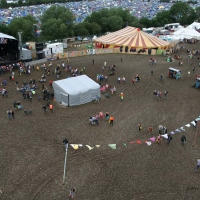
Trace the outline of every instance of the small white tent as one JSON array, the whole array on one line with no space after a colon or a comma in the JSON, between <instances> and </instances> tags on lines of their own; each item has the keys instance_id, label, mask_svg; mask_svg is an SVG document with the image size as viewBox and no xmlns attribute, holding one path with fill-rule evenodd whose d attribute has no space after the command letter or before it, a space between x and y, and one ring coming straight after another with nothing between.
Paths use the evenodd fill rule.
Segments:
<instances>
[{"instance_id":1,"label":"small white tent","mask_svg":"<svg viewBox=\"0 0 200 200\"><path fill-rule=\"evenodd\" d=\"M100 89L100 85L85 75L80 75L82 76L73 77L56 81L54 81L52 85L54 90L54 96L56 101L60 103L62 103L68 106L72 106L84 104L92 101L96 96L100 97L101 96Z\"/></svg>"},{"instance_id":2,"label":"small white tent","mask_svg":"<svg viewBox=\"0 0 200 200\"><path fill-rule=\"evenodd\" d=\"M185 28L183 28L179 30L174 32L173 35L173 36L178 37L181 39L185 39L184 38L188 39L192 39L192 38L200 40L200 33L193 29Z\"/></svg>"},{"instance_id":3,"label":"small white tent","mask_svg":"<svg viewBox=\"0 0 200 200\"><path fill-rule=\"evenodd\" d=\"M192 24L186 27L187 28L196 30L197 28L197 30L200 29L200 23L196 22L193 22Z\"/></svg>"}]
</instances>

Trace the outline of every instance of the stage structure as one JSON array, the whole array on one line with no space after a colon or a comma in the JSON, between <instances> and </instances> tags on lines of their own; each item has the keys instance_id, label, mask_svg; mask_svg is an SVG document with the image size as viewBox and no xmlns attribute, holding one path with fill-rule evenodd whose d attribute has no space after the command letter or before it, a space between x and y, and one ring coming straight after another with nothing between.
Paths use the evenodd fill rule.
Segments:
<instances>
[{"instance_id":1,"label":"stage structure","mask_svg":"<svg viewBox=\"0 0 200 200\"><path fill-rule=\"evenodd\" d=\"M19 57L18 40L15 38L6 34L0 33L0 64L1 66L4 65L11 63L15 62L13 61L18 61Z\"/></svg>"}]
</instances>

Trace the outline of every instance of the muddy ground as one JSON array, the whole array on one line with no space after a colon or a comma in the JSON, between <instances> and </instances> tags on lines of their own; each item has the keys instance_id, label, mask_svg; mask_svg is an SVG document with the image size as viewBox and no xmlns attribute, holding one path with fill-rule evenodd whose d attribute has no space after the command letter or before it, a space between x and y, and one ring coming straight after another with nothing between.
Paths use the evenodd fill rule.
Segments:
<instances>
[{"instance_id":1,"label":"muddy ground","mask_svg":"<svg viewBox=\"0 0 200 200\"><path fill-rule=\"evenodd\" d=\"M15 82L9 81L9 73L0 76L0 80L8 80L7 89L9 93L9 98L1 98L0 124L1 128L0 153L1 157L0 164L0 188L3 193L1 198L7 200L43 200L47 199L60 200L67 199L71 186L76 189L76 200L83 200L169 200L175 199L186 200L199 200L200 188L199 184L200 172L195 173L196 161L199 156L200 136L198 131L194 146L196 130L185 127L185 132L173 134L173 139L168 146L165 139L158 145L154 143L150 146L144 143L146 139L158 135L157 128L159 124L166 126L169 132L186 125L200 115L199 101L200 90L191 87L195 82L195 75L200 73L197 56L192 60L192 65L196 67L194 73L187 59L186 49L178 52L183 58L184 66L179 66L177 61L168 64L163 56L152 56L157 59L157 65L149 65L150 56L117 54L98 55L70 58L69 64L74 68L86 67L85 74L96 80L96 74L101 73L104 61L108 62L104 74L109 74L108 66L116 64L115 76L108 76L108 84L117 88L117 93L106 99L102 94L102 99L98 104L92 103L74 107L63 107L54 102L54 113L43 114L42 106L45 102L36 100L38 96L42 94L41 84L31 102L22 98L22 94L16 90ZM89 125L89 117L100 111L109 112L115 119L113 128L104 118L98 126ZM84 146L75 151L70 145L68 151L66 179L66 184L62 184L65 147L62 142L66 137L71 144L82 144ZM8 108L13 109L13 101L20 101L25 109L33 109L33 114L25 116L23 110L15 110L15 119L8 120L6 112ZM17 73L16 78L21 86L24 80L28 81L30 78L38 80L43 73L42 68L39 72L31 71L31 76L23 75L19 77ZM168 77L169 66L182 70L182 76L180 80L175 80ZM153 90L168 91L167 99L156 100L153 95ZM131 80L138 73L141 77L141 81L133 85ZM55 80L56 76L51 73L44 85L49 88L49 80ZM187 138L187 144L182 147L180 139L184 133ZM126 77L126 83L117 83L117 77ZM193 45L183 44L195 50L199 48L199 44ZM153 133L149 135L147 129L149 125L153 126ZM70 75L62 69L61 79ZM90 151L85 145L96 146L101 146ZM117 144L116 150L111 149L107 144ZM138 131L137 123L142 123L143 131ZM122 102L119 97L121 91L126 95ZM54 68L57 63L61 64L62 60L55 60L53 64ZM135 140L141 140L143 144L136 144ZM160 81L160 74L163 74L163 81ZM94 58L95 64L91 64ZM187 72L191 71L190 77ZM120 61L121 56L124 62ZM154 74L150 75L153 69ZM134 144L129 143L134 140Z\"/></svg>"}]
</instances>

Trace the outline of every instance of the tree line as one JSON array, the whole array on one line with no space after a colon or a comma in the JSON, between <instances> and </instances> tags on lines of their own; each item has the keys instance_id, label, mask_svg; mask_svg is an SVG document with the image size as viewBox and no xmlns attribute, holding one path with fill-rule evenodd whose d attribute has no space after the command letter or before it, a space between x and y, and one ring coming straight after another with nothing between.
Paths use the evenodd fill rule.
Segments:
<instances>
[{"instance_id":1,"label":"tree line","mask_svg":"<svg viewBox=\"0 0 200 200\"><path fill-rule=\"evenodd\" d=\"M139 28L160 27L164 26L166 24L179 22L182 25L188 25L196 21L200 20L200 7L196 8L195 10L185 3L181 2L176 2L168 11L164 11L158 12L156 16L152 19L146 18L139 19L132 15L131 15L129 10L123 10L122 8L102 9L98 12L94 12L89 16L81 23L75 23L75 17L72 12L68 9L64 7L58 5L52 6L47 10L41 18L41 25L31 15L24 17L14 18L9 25L0 24L0 32L11 35L18 38L17 32L18 34L19 30L22 34L23 41L33 41L37 40L42 41L56 40L75 36L85 37L95 35L101 35L107 32L111 32L119 30L127 26L127 25ZM41 34L39 38L36 33L37 29L41 29Z\"/></svg>"}]
</instances>

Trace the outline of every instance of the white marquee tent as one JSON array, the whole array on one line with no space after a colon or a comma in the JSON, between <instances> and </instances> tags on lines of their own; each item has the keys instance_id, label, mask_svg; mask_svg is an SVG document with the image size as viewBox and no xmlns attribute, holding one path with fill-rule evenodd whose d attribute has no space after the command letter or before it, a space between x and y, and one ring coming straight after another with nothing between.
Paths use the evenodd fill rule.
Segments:
<instances>
[{"instance_id":1,"label":"white marquee tent","mask_svg":"<svg viewBox=\"0 0 200 200\"><path fill-rule=\"evenodd\" d=\"M101 96L100 89L100 85L85 75L80 75L82 76L73 77L56 81L54 81L52 85L54 90L54 95L57 102L64 104L68 106L72 106L84 104L92 101L96 96L100 97Z\"/></svg>"},{"instance_id":2,"label":"white marquee tent","mask_svg":"<svg viewBox=\"0 0 200 200\"><path fill-rule=\"evenodd\" d=\"M173 36L178 37L181 39L185 39L184 38L188 39L192 39L192 38L200 40L200 33L193 29L185 28L183 28L179 30L174 32L173 35Z\"/></svg>"},{"instance_id":3,"label":"white marquee tent","mask_svg":"<svg viewBox=\"0 0 200 200\"><path fill-rule=\"evenodd\" d=\"M196 22L193 22L192 24L186 27L187 28L196 30L195 29L199 30L197 29L200 29L200 23Z\"/></svg>"}]
</instances>

